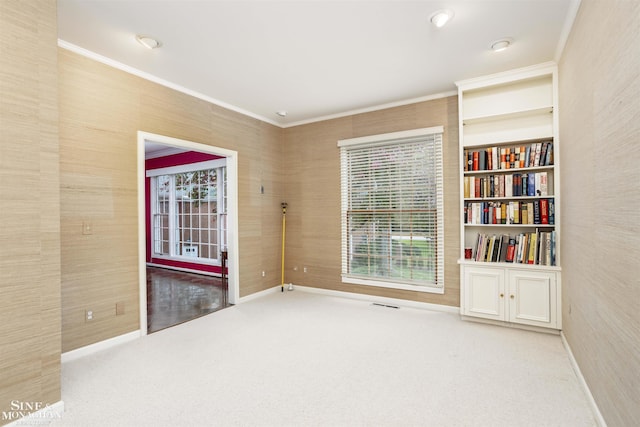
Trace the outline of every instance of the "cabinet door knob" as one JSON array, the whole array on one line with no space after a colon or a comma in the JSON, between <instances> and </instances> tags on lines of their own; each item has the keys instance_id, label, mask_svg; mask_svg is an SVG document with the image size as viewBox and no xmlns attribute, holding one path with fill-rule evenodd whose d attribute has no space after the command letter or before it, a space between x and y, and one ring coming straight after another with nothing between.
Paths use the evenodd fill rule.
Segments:
<instances>
[{"instance_id":1,"label":"cabinet door knob","mask_svg":"<svg viewBox=\"0 0 640 427\"><path fill-rule=\"evenodd\" d=\"M504 294L502 293L500 293L500 297L503 298L504 296Z\"/></svg>"},{"instance_id":2,"label":"cabinet door knob","mask_svg":"<svg viewBox=\"0 0 640 427\"><path fill-rule=\"evenodd\" d=\"M515 298L513 294L509 296L511 297L509 298L514 299Z\"/></svg>"}]
</instances>

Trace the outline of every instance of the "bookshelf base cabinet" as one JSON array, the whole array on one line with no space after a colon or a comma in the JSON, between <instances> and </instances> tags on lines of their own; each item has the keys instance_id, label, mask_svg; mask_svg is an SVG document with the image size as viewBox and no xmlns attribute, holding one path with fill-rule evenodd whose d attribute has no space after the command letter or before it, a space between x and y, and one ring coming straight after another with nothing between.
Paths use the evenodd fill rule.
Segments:
<instances>
[{"instance_id":1,"label":"bookshelf base cabinet","mask_svg":"<svg viewBox=\"0 0 640 427\"><path fill-rule=\"evenodd\" d=\"M560 297L560 279L558 271L539 269L524 269L517 266L485 266L475 264L461 264L461 279L462 288L461 315L524 325L561 330Z\"/></svg>"}]
</instances>

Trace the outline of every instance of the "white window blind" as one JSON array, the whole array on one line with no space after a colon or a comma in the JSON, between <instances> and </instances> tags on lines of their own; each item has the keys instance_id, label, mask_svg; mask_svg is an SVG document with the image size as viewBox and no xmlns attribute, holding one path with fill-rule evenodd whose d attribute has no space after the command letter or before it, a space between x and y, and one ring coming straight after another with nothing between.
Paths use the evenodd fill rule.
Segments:
<instances>
[{"instance_id":1,"label":"white window blind","mask_svg":"<svg viewBox=\"0 0 640 427\"><path fill-rule=\"evenodd\" d=\"M442 292L444 274L442 139L442 127L339 141L341 153L342 228L342 275L345 282L436 292Z\"/></svg>"}]
</instances>

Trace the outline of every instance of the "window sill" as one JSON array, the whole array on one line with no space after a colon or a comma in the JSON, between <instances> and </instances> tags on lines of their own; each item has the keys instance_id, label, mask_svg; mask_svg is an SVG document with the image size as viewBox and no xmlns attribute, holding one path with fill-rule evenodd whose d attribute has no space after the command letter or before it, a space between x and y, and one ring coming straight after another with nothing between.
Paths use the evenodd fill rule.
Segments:
<instances>
[{"instance_id":1,"label":"window sill","mask_svg":"<svg viewBox=\"0 0 640 427\"><path fill-rule=\"evenodd\" d=\"M422 286L391 282L371 280L372 279L363 279L345 276L342 276L342 283L354 284L361 285L387 288L392 289L406 290L418 292L440 294L444 294L444 286L439 287L431 286Z\"/></svg>"}]
</instances>

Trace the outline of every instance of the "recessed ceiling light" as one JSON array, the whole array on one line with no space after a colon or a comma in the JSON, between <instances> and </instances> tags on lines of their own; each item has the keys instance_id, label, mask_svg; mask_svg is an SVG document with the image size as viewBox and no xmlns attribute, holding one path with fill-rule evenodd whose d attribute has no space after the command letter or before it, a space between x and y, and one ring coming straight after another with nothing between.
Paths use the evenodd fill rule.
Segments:
<instances>
[{"instance_id":1,"label":"recessed ceiling light","mask_svg":"<svg viewBox=\"0 0 640 427\"><path fill-rule=\"evenodd\" d=\"M136 39L140 44L149 49L153 49L161 47L161 43L157 40L152 37L143 35L136 35Z\"/></svg>"},{"instance_id":2,"label":"recessed ceiling light","mask_svg":"<svg viewBox=\"0 0 640 427\"><path fill-rule=\"evenodd\" d=\"M491 49L496 52L499 52L504 50L508 48L512 44L512 40L507 38L506 38L494 41L491 45Z\"/></svg>"},{"instance_id":3,"label":"recessed ceiling light","mask_svg":"<svg viewBox=\"0 0 640 427\"><path fill-rule=\"evenodd\" d=\"M276 114L281 117L286 117L287 115L287 111L281 110L282 111L277 111Z\"/></svg>"},{"instance_id":4,"label":"recessed ceiling light","mask_svg":"<svg viewBox=\"0 0 640 427\"><path fill-rule=\"evenodd\" d=\"M453 11L449 10L439 10L431 15L430 20L437 28L441 28L446 24L452 19L454 15Z\"/></svg>"}]
</instances>

